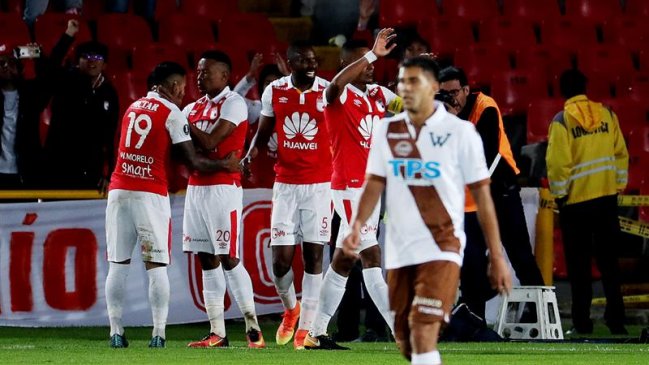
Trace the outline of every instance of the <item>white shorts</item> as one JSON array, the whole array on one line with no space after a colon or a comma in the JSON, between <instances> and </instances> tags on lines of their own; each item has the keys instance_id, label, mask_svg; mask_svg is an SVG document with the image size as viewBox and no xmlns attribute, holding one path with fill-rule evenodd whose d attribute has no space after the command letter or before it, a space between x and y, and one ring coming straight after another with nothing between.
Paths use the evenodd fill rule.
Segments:
<instances>
[{"instance_id":1,"label":"white shorts","mask_svg":"<svg viewBox=\"0 0 649 365\"><path fill-rule=\"evenodd\" d=\"M271 245L297 245L300 241L323 244L330 242L331 206L330 183L304 184L287 184L275 182L273 189L271 227Z\"/></svg>"},{"instance_id":2,"label":"white shorts","mask_svg":"<svg viewBox=\"0 0 649 365\"><path fill-rule=\"evenodd\" d=\"M241 216L243 192L242 187L231 185L188 186L185 201L183 225L183 251L208 253L214 255L228 255L234 258L239 258L238 242L239 222Z\"/></svg>"},{"instance_id":3,"label":"white shorts","mask_svg":"<svg viewBox=\"0 0 649 365\"><path fill-rule=\"evenodd\" d=\"M332 190L332 196L335 210L341 219L340 226L336 242L336 247L341 248L344 238L349 234L350 222L352 218L356 215L358 209L358 205L363 188L348 188L345 190ZM377 237L380 214L380 202L378 202L371 215L365 224L361 227L361 243L356 251L357 253L365 249L378 244Z\"/></svg>"},{"instance_id":4,"label":"white shorts","mask_svg":"<svg viewBox=\"0 0 649 365\"><path fill-rule=\"evenodd\" d=\"M108 192L106 218L107 257L110 262L120 262L131 259L135 245L140 247L143 261L165 264L169 264L170 260L171 240L171 219L169 197L147 192L115 189Z\"/></svg>"}]
</instances>

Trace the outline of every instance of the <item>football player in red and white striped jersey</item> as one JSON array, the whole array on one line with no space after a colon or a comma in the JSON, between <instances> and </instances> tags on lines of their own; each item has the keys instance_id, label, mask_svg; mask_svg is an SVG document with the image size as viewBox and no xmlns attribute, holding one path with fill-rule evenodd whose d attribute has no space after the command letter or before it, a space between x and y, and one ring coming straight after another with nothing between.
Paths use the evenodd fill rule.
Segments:
<instances>
[{"instance_id":1,"label":"football player in red and white striped jersey","mask_svg":"<svg viewBox=\"0 0 649 365\"><path fill-rule=\"evenodd\" d=\"M227 284L245 319L248 344L249 348L264 348L265 344L256 316L252 284L249 274L239 261L238 236L243 201L243 192L241 186L241 174L219 172L207 174L194 170L190 177L187 191L183 224L183 251L197 253L201 264L204 300L207 314L211 325L210 333L201 340L190 343L188 347L228 347L224 321L224 297ZM233 152L240 156L243 150L248 125L246 104L242 96L230 90L228 84L231 72L231 60L225 53L218 51L207 51L202 54L197 66L197 80L199 88L205 95L185 108L183 112L188 117L194 141L208 157L216 159Z\"/></svg>"},{"instance_id":2,"label":"football player in red and white striped jersey","mask_svg":"<svg viewBox=\"0 0 649 365\"><path fill-rule=\"evenodd\" d=\"M363 42L350 41L343 46L341 64L344 68L336 75L324 93L326 102L325 115L330 134L333 154L332 196L335 210L341 218L341 223L331 266L324 278L316 318L305 341L305 349L344 349L327 336L326 332L328 324L344 295L348 276L359 256L346 254L341 248L343 239L349 229L349 223L355 215L365 177L365 171L374 128L385 115L388 106L399 97L387 88L373 84L373 62L379 57L386 56L397 44L388 45L395 36L392 29L383 29L378 34L372 50ZM362 228L362 242L356 253L360 255L363 266L363 276L368 293L392 330L393 321L389 311L387 285L383 277L381 267L381 251L378 245L377 236L380 208L377 204L371 216Z\"/></svg>"},{"instance_id":3,"label":"football player in red and white striped jersey","mask_svg":"<svg viewBox=\"0 0 649 365\"><path fill-rule=\"evenodd\" d=\"M105 285L107 309L110 323L111 347L118 348L128 346L121 320L126 283L132 252L136 245L141 246L141 253L149 278L149 300L151 304L154 327L150 347L164 347L169 297L169 284L166 267L169 263L171 246L171 217L167 186L167 172L170 160L170 150L172 145L180 149L193 169L205 172L225 171L237 173L240 169L238 157L231 153L221 160L210 160L197 154L191 141L189 124L178 108L184 96L186 82L184 69L176 63L164 62L156 67L150 77L152 89L146 96L134 102L127 110L122 120L122 130L119 144L117 166L112 176L109 188L106 217L107 256L109 263L109 270Z\"/></svg>"},{"instance_id":4,"label":"football player in red and white striped jersey","mask_svg":"<svg viewBox=\"0 0 649 365\"><path fill-rule=\"evenodd\" d=\"M293 336L296 323L299 317L298 330L295 334L294 348L303 349L303 342L314 318L322 280L322 265L323 245L330 239L331 200L330 196L331 158L329 139L323 113L324 108L323 91L329 82L316 76L318 63L312 46L301 41L290 46L287 53L291 74L275 81L266 88L262 96L262 110L257 134L253 139L247 159L255 158L258 148L267 144L274 130L277 134L277 162L275 166L276 177L273 189L273 204L271 222L271 245L273 253L273 269L275 285L285 309L284 318L276 334L277 343L284 346ZM302 285L302 304L297 301L293 281L292 264L296 245L302 241L305 270Z\"/></svg>"}]
</instances>

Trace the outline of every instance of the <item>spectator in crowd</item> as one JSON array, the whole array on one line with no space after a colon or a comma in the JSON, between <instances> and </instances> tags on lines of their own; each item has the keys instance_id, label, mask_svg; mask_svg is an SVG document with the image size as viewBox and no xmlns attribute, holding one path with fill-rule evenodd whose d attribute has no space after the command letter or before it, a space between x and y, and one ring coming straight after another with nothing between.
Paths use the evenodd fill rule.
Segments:
<instances>
[{"instance_id":1,"label":"spectator in crowd","mask_svg":"<svg viewBox=\"0 0 649 365\"><path fill-rule=\"evenodd\" d=\"M290 71L284 59L278 54L274 54L275 64L270 64L262 65L263 54L258 53L253 58L248 72L245 77L240 80L233 90L234 91L245 97L256 84L258 95L262 95L266 87L272 82L277 79L288 75ZM274 181L275 174L273 168L277 158L277 135L273 133L267 145L260 147L258 157L251 161L249 168L249 172L244 178L242 182L244 188L272 188ZM259 119L262 107L262 101L245 98L248 111L248 119L249 123L248 134L245 145L249 148L250 142L256 133ZM259 82L255 79L259 72Z\"/></svg>"},{"instance_id":2,"label":"spectator in crowd","mask_svg":"<svg viewBox=\"0 0 649 365\"><path fill-rule=\"evenodd\" d=\"M431 49L429 43L419 35L415 33L408 37L407 41L404 45L401 59L402 61L406 59L421 55L430 53Z\"/></svg>"},{"instance_id":3,"label":"spectator in crowd","mask_svg":"<svg viewBox=\"0 0 649 365\"><path fill-rule=\"evenodd\" d=\"M342 34L346 39L350 39L358 25L359 17L359 0L316 0L314 8L313 17L314 26L312 39L319 44L326 44L329 39Z\"/></svg>"},{"instance_id":4,"label":"spectator in crowd","mask_svg":"<svg viewBox=\"0 0 649 365\"><path fill-rule=\"evenodd\" d=\"M440 103L432 100L439 89L439 66L430 57L413 57L405 61L399 71L398 93L403 99L405 112L383 120L375 132L367 164L367 178L359 202L357 214L351 223L351 232L345 239L343 249L350 255L361 245L361 228L370 217L384 190L386 191L386 211L388 217L385 253L385 263L388 273L390 308L395 317L395 338L403 355L414 364L441 364L441 358L436 346L441 326L449 321L450 312L455 300L464 245L463 222L464 188L468 185L481 213L481 224L488 242L489 274L493 287L503 294L511 290L511 278L503 256L495 213L489 190L489 177L479 136L471 125L448 113ZM441 144L436 136L444 138Z\"/></svg>"},{"instance_id":5,"label":"spectator in crowd","mask_svg":"<svg viewBox=\"0 0 649 365\"><path fill-rule=\"evenodd\" d=\"M170 224L171 216L167 185L167 173L171 148L178 149L192 169L208 173L216 171L240 172L240 162L233 152L219 160L208 159L196 153L190 135L190 126L178 107L182 102L186 87L185 71L180 65L172 62L164 62L155 67L149 79L153 89L145 96L133 103L127 110L122 120L122 130L119 146L119 168L114 172L109 189L106 213L107 258L110 264L105 286L106 303L110 326L110 347L115 348L125 348L129 345L124 332L122 315L130 264L133 251L137 245L141 253L149 280L148 290L153 322L153 329L149 348L164 348L166 343L166 326L170 294L167 266L170 260Z\"/></svg>"},{"instance_id":6,"label":"spectator in crowd","mask_svg":"<svg viewBox=\"0 0 649 365\"><path fill-rule=\"evenodd\" d=\"M517 177L519 171L515 162L497 103L491 98L480 92L471 92L466 75L462 69L447 67L440 72L441 91L450 96L453 103L449 107L449 112L474 124L483 142L485 158L489 167L491 182L491 195L496 211L503 246L522 285L545 285L532 251L524 214ZM484 254L486 247L484 237L478 221L477 207L467 190L466 202L465 229L467 237L467 243L461 275L462 302L466 303L472 312L485 319L485 302L496 294L490 287L486 273L488 261Z\"/></svg>"},{"instance_id":7,"label":"spectator in crowd","mask_svg":"<svg viewBox=\"0 0 649 365\"><path fill-rule=\"evenodd\" d=\"M379 4L379 0L359 0L359 17L357 26L357 30L363 31L367 29L370 22L372 16L377 13L378 8Z\"/></svg>"},{"instance_id":8,"label":"spectator in crowd","mask_svg":"<svg viewBox=\"0 0 649 365\"><path fill-rule=\"evenodd\" d=\"M560 91L565 100L564 109L557 114L550 125L548 146L546 158L550 188L559 209L565 256L572 297L572 310L573 332L586 335L593 332L593 323L590 317L592 294L591 261L593 256L600 272L606 300L604 319L612 334L627 334L624 324L625 310L620 288L617 245L620 229L617 213L617 194L625 189L627 183L628 165L628 154L616 114L600 103L592 101L586 95L586 77L575 68L564 72L560 77Z\"/></svg>"},{"instance_id":9,"label":"spectator in crowd","mask_svg":"<svg viewBox=\"0 0 649 365\"><path fill-rule=\"evenodd\" d=\"M45 13L51 0L25 0L24 17L25 22L31 27L37 18ZM55 0L55 3L69 14L79 14L83 5L83 0Z\"/></svg>"},{"instance_id":10,"label":"spectator in crowd","mask_svg":"<svg viewBox=\"0 0 649 365\"><path fill-rule=\"evenodd\" d=\"M103 191L114 166L114 145L118 115L118 99L116 90L104 75L104 69L108 60L108 51L106 45L91 41L76 46L76 58L78 65L69 69L58 68L50 88L53 95L51 104L52 114L45 145L47 181L51 188L76 189L99 189ZM66 53L71 45L80 26L76 20L69 20L67 29L55 47L53 53Z\"/></svg>"},{"instance_id":11,"label":"spectator in crowd","mask_svg":"<svg viewBox=\"0 0 649 365\"><path fill-rule=\"evenodd\" d=\"M43 70L47 65L48 60L41 58L35 59L38 78L28 80L24 79L22 71L23 67L22 60L15 57L14 47L11 43L0 41L0 107L0 171L0 189L14 189L34 187L39 183L38 179L41 165L42 149L39 138L39 120L40 114L47 105L49 95L45 91ZM37 46L32 45L37 50L41 50ZM61 62L62 54L57 61Z\"/></svg>"},{"instance_id":12,"label":"spectator in crowd","mask_svg":"<svg viewBox=\"0 0 649 365\"><path fill-rule=\"evenodd\" d=\"M150 20L154 18L156 6L156 0L145 0L143 1L133 1L134 5L134 9L136 13ZM119 13L127 13L129 10L130 0L108 0L106 5L108 10L112 12Z\"/></svg>"}]
</instances>

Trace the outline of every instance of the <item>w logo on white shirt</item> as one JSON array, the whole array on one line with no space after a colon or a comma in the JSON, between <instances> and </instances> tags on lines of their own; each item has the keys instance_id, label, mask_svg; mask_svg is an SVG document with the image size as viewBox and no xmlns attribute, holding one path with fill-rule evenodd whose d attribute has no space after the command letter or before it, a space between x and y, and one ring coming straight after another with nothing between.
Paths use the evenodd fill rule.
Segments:
<instances>
[{"instance_id":1,"label":"w logo on white shirt","mask_svg":"<svg viewBox=\"0 0 649 365\"><path fill-rule=\"evenodd\" d=\"M358 130L362 136L366 141L370 139L372 135L373 129L374 124L378 122L379 121L379 117L378 116L366 115L363 119L361 119L359 127L358 125Z\"/></svg>"},{"instance_id":2,"label":"w logo on white shirt","mask_svg":"<svg viewBox=\"0 0 649 365\"><path fill-rule=\"evenodd\" d=\"M298 135L302 135L306 140L310 141L314 139L318 131L315 119L311 119L308 113L304 113L294 112L289 119L288 115L284 121L283 130L286 136L286 138L290 140L294 138Z\"/></svg>"}]
</instances>

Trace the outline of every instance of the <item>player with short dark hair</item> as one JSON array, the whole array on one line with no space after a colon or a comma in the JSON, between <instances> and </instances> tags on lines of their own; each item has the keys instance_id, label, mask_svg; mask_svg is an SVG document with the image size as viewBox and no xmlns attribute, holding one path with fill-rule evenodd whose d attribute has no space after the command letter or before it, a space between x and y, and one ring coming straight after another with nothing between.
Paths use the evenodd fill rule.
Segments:
<instances>
[{"instance_id":1,"label":"player with short dark hair","mask_svg":"<svg viewBox=\"0 0 649 365\"><path fill-rule=\"evenodd\" d=\"M439 68L436 62L428 57L408 58L399 70L398 93L403 99L405 112L383 120L376 132L368 160L366 182L359 202L358 213L351 225L351 232L344 242L344 250L352 255L361 243L361 228L371 215L382 194L386 189L386 213L388 217L385 251L385 265L388 270L388 280L390 307L395 316L395 337L404 356L412 360L412 364L441 364L437 341L441 325L448 322L456 294L465 238L463 230L464 204L464 187L468 185L479 207L482 226L488 242L492 283L501 293L511 289L511 279L502 251L496 218L489 190L489 179L480 138L472 125L448 113L434 97L439 90Z\"/></svg>"},{"instance_id":2,"label":"player with short dark hair","mask_svg":"<svg viewBox=\"0 0 649 365\"><path fill-rule=\"evenodd\" d=\"M165 347L166 337L165 332L168 310L170 290L166 267L169 263L171 244L171 217L167 186L167 173L172 146L181 150L191 168L205 172L225 171L240 172L239 159L231 152L222 159L210 160L197 154L191 141L189 124L179 109L185 92L185 71L180 65L170 62L164 62L156 66L149 78L153 89L144 97L136 101L126 110L122 122L116 169L113 173L109 187L106 217L107 258L110 264L105 286L107 308L110 324L110 346L114 348L128 347L122 323L122 310L129 267L134 248L139 246L149 279L149 300L151 307L154 327L149 347Z\"/></svg>"}]
</instances>

